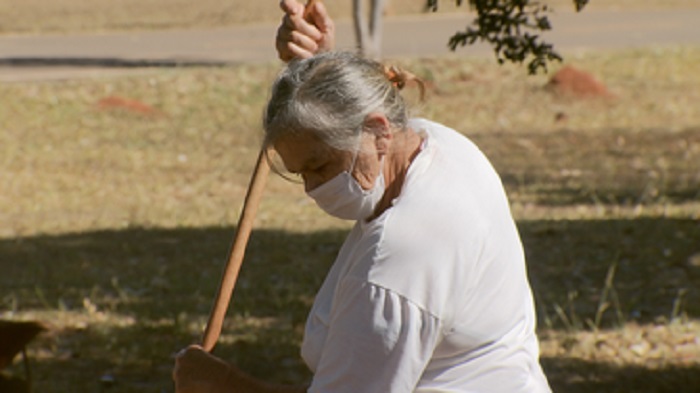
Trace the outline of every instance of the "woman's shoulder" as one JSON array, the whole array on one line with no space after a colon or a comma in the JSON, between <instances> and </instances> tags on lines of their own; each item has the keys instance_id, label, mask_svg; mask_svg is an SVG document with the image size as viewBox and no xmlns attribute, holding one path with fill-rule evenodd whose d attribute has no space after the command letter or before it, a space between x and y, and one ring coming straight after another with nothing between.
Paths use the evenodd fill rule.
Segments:
<instances>
[{"instance_id":1,"label":"woman's shoulder","mask_svg":"<svg viewBox=\"0 0 700 393\"><path fill-rule=\"evenodd\" d=\"M453 128L434 121L422 118L413 118L408 123L408 127L419 134L425 136L427 148L437 150L439 156L447 157L449 161L454 163L467 162L479 162L488 163L488 160L478 146L466 135Z\"/></svg>"}]
</instances>

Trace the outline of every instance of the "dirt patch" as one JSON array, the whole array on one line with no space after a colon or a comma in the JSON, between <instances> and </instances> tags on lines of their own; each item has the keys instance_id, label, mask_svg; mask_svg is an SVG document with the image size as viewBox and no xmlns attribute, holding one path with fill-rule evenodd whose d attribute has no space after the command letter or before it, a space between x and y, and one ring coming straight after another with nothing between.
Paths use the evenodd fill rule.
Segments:
<instances>
[{"instance_id":1,"label":"dirt patch","mask_svg":"<svg viewBox=\"0 0 700 393\"><path fill-rule=\"evenodd\" d=\"M583 98L613 98L614 96L608 89L606 85L600 81L590 73L571 65L567 65L562 68L553 75L545 86L547 90L566 97Z\"/></svg>"},{"instance_id":2,"label":"dirt patch","mask_svg":"<svg viewBox=\"0 0 700 393\"><path fill-rule=\"evenodd\" d=\"M98 101L97 107L102 110L122 110L133 113L150 116L159 116L164 114L162 112L147 104L140 101L118 96L109 96Z\"/></svg>"}]
</instances>

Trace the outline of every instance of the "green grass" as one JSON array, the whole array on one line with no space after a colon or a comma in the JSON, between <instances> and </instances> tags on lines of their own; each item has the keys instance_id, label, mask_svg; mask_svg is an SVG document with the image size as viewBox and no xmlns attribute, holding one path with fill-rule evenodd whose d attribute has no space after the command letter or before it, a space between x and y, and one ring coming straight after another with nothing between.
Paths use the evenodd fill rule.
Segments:
<instances>
[{"instance_id":1,"label":"green grass","mask_svg":"<svg viewBox=\"0 0 700 393\"><path fill-rule=\"evenodd\" d=\"M113 391L126 392L170 390L171 353L199 339L213 298L261 137L260 118L269 85L280 65L164 70L129 76L59 82L0 84L0 318L44 320L52 328L30 346L36 392L99 391L102 377L114 377ZM645 391L680 391L699 384L700 252L700 106L700 49L674 48L569 56L567 61L593 73L617 95L614 99L575 99L557 96L543 89L547 76L528 77L522 68L494 66L492 60L432 59L399 62L425 79L429 85L428 101L415 112L455 127L471 137L492 160L504 180L523 239L537 302L544 364L557 392L618 392L636 386ZM307 309L349 226L327 217L310 202L299 186L271 176L217 353L254 373L281 382L300 382L310 377L297 355ZM101 99L115 95L148 104L156 109L150 114L100 106ZM21 374L20 363L10 371Z\"/></svg>"}]
</instances>

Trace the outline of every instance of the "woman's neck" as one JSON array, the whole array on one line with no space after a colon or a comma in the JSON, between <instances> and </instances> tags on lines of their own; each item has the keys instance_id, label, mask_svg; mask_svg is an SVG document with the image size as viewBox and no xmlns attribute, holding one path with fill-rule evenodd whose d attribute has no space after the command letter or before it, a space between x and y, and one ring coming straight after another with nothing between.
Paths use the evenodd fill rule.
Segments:
<instances>
[{"instance_id":1,"label":"woman's neck","mask_svg":"<svg viewBox=\"0 0 700 393\"><path fill-rule=\"evenodd\" d=\"M391 206L393 200L399 196L403 188L407 173L411 164L420 151L423 140L421 136L409 128L405 130L394 133L389 151L385 157L385 161L383 169L386 187L384 194L377 206L373 215L366 220L370 221L379 216Z\"/></svg>"}]
</instances>

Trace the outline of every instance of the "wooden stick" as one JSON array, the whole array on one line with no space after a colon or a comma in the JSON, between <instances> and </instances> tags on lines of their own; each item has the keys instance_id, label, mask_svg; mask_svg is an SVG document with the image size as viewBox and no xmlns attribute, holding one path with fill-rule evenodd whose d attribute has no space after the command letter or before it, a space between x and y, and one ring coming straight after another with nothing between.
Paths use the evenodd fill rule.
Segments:
<instances>
[{"instance_id":1,"label":"wooden stick","mask_svg":"<svg viewBox=\"0 0 700 393\"><path fill-rule=\"evenodd\" d=\"M228 261L225 268L220 286L203 336L202 347L208 352L212 351L221 333L224 320L243 260L246 247L252 228L253 223L270 169L264 149L260 153L248 188L235 236L230 249Z\"/></svg>"},{"instance_id":2,"label":"wooden stick","mask_svg":"<svg viewBox=\"0 0 700 393\"><path fill-rule=\"evenodd\" d=\"M222 280L211 311L208 322L203 335L202 346L207 352L211 352L220 336L224 320L243 260L248 240L252 230L252 226L270 168L266 158L265 150L261 150L250 182L234 240L230 249L228 261L224 270ZM318 0L308 0L304 13L304 18L308 20L308 13Z\"/></svg>"}]
</instances>

